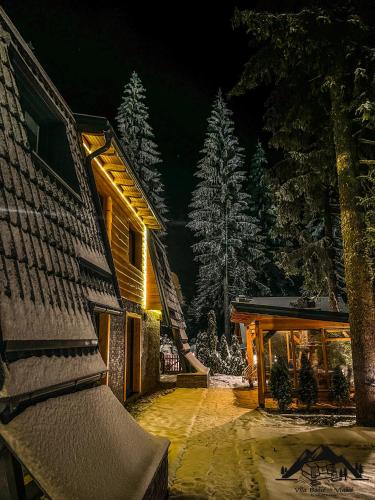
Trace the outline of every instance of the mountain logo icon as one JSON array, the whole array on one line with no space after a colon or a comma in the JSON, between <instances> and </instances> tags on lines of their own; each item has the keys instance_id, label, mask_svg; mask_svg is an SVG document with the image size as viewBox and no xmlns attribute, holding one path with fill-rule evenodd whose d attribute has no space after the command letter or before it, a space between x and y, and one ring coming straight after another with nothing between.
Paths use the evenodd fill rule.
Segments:
<instances>
[{"instance_id":1,"label":"mountain logo icon","mask_svg":"<svg viewBox=\"0 0 375 500\"><path fill-rule=\"evenodd\" d=\"M318 485L321 481L326 480L333 482L346 480L350 479L355 480L366 480L363 476L363 467L361 463L357 463L353 466L343 455L338 455L328 446L322 445L311 451L307 448L290 467L281 466L281 480L296 480L294 476L298 473L302 474L302 478L312 486Z\"/></svg>"}]
</instances>

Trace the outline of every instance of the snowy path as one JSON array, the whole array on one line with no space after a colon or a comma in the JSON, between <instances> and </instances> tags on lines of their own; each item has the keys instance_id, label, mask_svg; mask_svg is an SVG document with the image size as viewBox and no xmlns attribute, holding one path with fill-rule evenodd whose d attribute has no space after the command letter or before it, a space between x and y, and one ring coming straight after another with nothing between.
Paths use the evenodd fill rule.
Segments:
<instances>
[{"instance_id":1,"label":"snowy path","mask_svg":"<svg viewBox=\"0 0 375 500\"><path fill-rule=\"evenodd\" d=\"M253 499L314 498L375 498L375 431L358 428L340 428L314 427L276 416L265 415L256 410L256 392L247 390L210 388L206 389L178 389L155 399L146 404L136 418L141 425L153 434L168 437L171 442L169 457L169 473L170 499ZM279 477L281 465L291 465L305 448L313 448L325 443L336 448L337 453L343 453L351 462L360 461L364 464L369 481L347 481L344 486L353 488L350 493L331 494L329 490L322 496L299 492L297 487L306 487L305 483L275 480Z\"/></svg>"},{"instance_id":2,"label":"snowy path","mask_svg":"<svg viewBox=\"0 0 375 500\"><path fill-rule=\"evenodd\" d=\"M178 389L173 392L155 400L137 419L142 426L152 433L162 436L167 436L171 441L169 465L170 498L260 498L260 492L253 460L249 436L242 435L241 428L236 421L248 412L250 408L236 405L235 391L228 389ZM243 445L248 449L243 453Z\"/></svg>"}]
</instances>

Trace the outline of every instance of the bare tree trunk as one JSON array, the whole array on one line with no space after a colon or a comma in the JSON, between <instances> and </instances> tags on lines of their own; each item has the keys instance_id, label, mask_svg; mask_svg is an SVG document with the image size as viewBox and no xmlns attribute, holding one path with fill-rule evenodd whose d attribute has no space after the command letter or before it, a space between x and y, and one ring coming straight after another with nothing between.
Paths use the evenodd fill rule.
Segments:
<instances>
[{"instance_id":1,"label":"bare tree trunk","mask_svg":"<svg viewBox=\"0 0 375 500\"><path fill-rule=\"evenodd\" d=\"M361 189L358 170L359 166L353 144L349 117L343 102L340 84L336 82L331 88L331 99L336 155L336 162L340 200L341 223L344 253L345 275L348 298L351 329L354 378L356 391L356 402L357 424L367 426L375 426L375 306L374 291L366 247L366 231L364 215L357 201Z\"/></svg>"}]
</instances>

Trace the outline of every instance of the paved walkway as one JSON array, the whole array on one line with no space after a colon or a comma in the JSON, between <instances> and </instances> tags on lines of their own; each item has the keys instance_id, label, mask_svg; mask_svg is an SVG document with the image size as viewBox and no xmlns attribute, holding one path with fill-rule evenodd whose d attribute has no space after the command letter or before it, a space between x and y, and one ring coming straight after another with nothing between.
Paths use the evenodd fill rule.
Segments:
<instances>
[{"instance_id":1,"label":"paved walkway","mask_svg":"<svg viewBox=\"0 0 375 500\"><path fill-rule=\"evenodd\" d=\"M154 400L137 418L138 422L152 434L169 437L171 444L169 454L169 474L170 498L212 498L219 499L260 498L260 489L251 449L251 436L244 427L246 420L240 420L256 408L256 394L252 391L224 389L176 389L175 391Z\"/></svg>"}]
</instances>

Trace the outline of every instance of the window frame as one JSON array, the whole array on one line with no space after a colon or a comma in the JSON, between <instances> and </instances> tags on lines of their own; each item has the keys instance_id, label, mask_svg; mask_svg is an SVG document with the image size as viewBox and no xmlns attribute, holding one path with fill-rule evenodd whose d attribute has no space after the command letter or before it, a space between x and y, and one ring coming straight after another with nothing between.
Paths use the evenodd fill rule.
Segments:
<instances>
[{"instance_id":1,"label":"window frame","mask_svg":"<svg viewBox=\"0 0 375 500\"><path fill-rule=\"evenodd\" d=\"M62 132L66 141L66 152L71 162L70 169L73 176L73 182L62 178L59 172L53 164L41 155L39 151L34 149L30 143L28 134L28 140L32 156L38 160L39 166L42 166L48 173L53 175L60 184L72 194L81 202L80 189L80 183L77 173L77 169L72 150L68 137L68 121L46 90L19 53L12 43L9 48L9 55L11 64L14 70L15 81L18 91L18 97L24 119L23 128L24 126L26 134L28 128L26 122L25 113L27 112L39 127L38 140L38 147L40 142L40 137L43 133L41 125L29 110L24 108L22 101L30 99L30 97L23 95L23 86L32 98L31 108L45 108L52 118L55 125L62 127Z\"/></svg>"}]
</instances>

